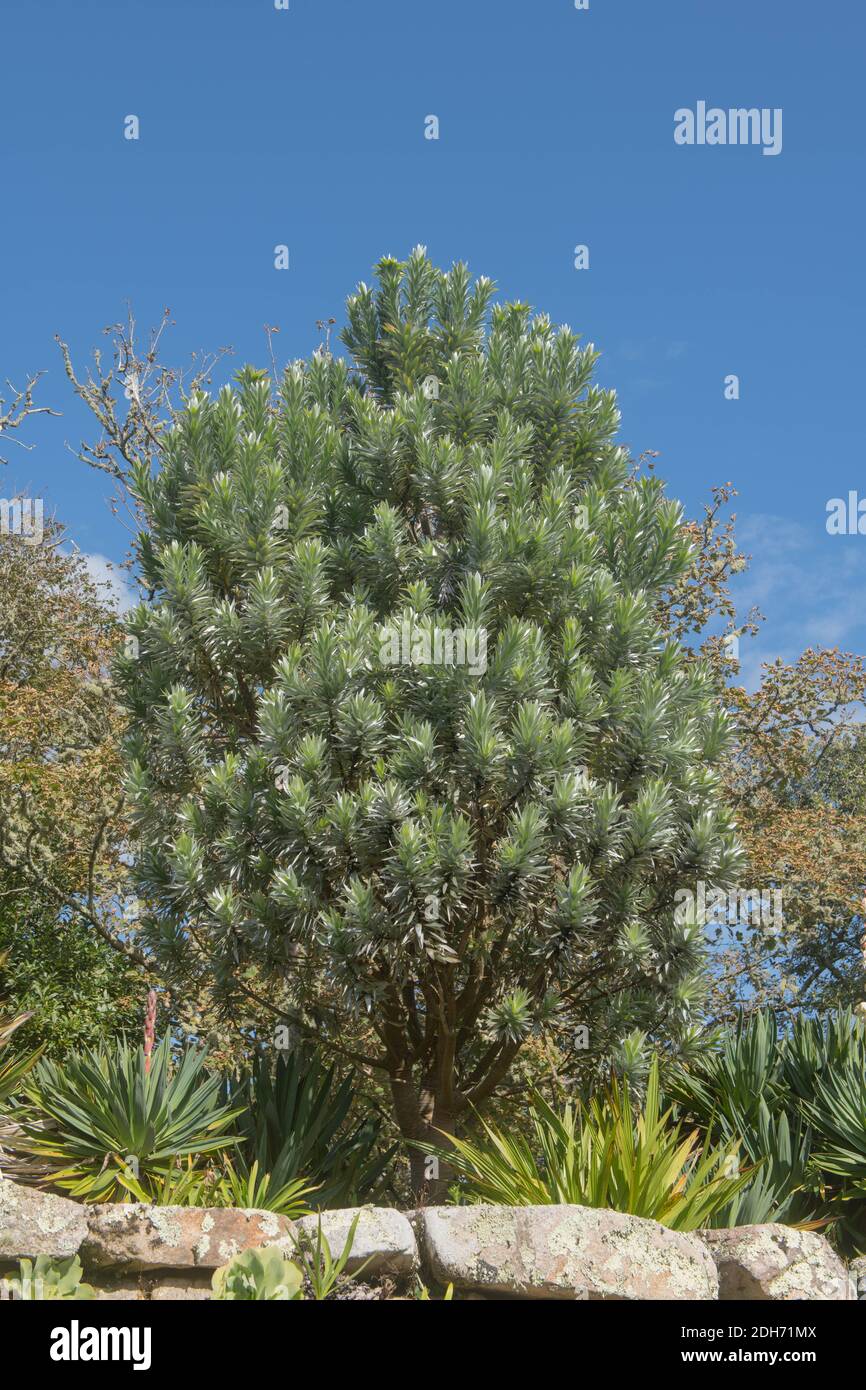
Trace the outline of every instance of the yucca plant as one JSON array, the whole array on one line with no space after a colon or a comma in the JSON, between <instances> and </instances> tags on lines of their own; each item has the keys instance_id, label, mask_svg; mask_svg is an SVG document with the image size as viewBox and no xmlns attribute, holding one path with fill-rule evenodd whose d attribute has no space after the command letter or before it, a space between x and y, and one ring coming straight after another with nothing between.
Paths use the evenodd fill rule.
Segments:
<instances>
[{"instance_id":1,"label":"yucca plant","mask_svg":"<svg viewBox=\"0 0 866 1390\"><path fill-rule=\"evenodd\" d=\"M20 1090L25 1076L35 1064L41 1051L27 1055L16 1053L10 1045L14 1032L32 1016L29 1012L12 1017L0 1020L0 1106Z\"/></svg>"},{"instance_id":2,"label":"yucca plant","mask_svg":"<svg viewBox=\"0 0 866 1390\"><path fill-rule=\"evenodd\" d=\"M327 1209L357 1205L374 1200L396 1146L383 1150L380 1145L380 1122L369 1118L353 1126L349 1117L355 1090L354 1075L338 1076L334 1066L325 1067L312 1049L280 1053L273 1062L266 1054L257 1055L250 1073L227 1086L224 1099L243 1108L239 1123L242 1143L232 1165L240 1178L248 1180L254 1165L269 1178L271 1191L278 1191L303 1178L315 1185L314 1208Z\"/></svg>"},{"instance_id":3,"label":"yucca plant","mask_svg":"<svg viewBox=\"0 0 866 1390\"><path fill-rule=\"evenodd\" d=\"M703 1054L691 1067L670 1069L665 1079L665 1094L677 1102L706 1130L717 1117L725 1121L729 1131L740 1125L756 1123L761 1100L773 1110L783 1091L781 1080L782 1052L775 1015L770 1011L763 1011L748 1017L740 1016L734 1028L727 1029L720 1035L717 1050Z\"/></svg>"},{"instance_id":4,"label":"yucca plant","mask_svg":"<svg viewBox=\"0 0 866 1390\"><path fill-rule=\"evenodd\" d=\"M866 1254L866 1028L848 1009L826 1020L798 1018L785 1051L784 1070L786 1080L798 1099L800 1110L814 1132L812 1161L815 1183L834 1222L833 1239L845 1255Z\"/></svg>"},{"instance_id":5,"label":"yucca plant","mask_svg":"<svg viewBox=\"0 0 866 1390\"><path fill-rule=\"evenodd\" d=\"M119 1169L117 1176L119 1185L128 1192L133 1200L157 1206L181 1206L196 1207L228 1204L215 1200L214 1189L219 1180L218 1174L208 1167L203 1167L196 1156L189 1156L185 1163L173 1166L164 1172L150 1171L144 1184L137 1177L133 1168L128 1165Z\"/></svg>"},{"instance_id":6,"label":"yucca plant","mask_svg":"<svg viewBox=\"0 0 866 1390\"><path fill-rule=\"evenodd\" d=\"M751 1171L739 1173L736 1147L701 1148L697 1130L685 1132L661 1106L658 1064L654 1058L649 1070L643 1108L634 1115L628 1081L613 1077L605 1093L586 1104L579 1100L557 1112L536 1092L531 1099L532 1139L505 1134L484 1121L482 1139L475 1141L449 1136L454 1150L439 1149L439 1154L462 1179L462 1195L470 1201L512 1205L572 1204L609 1209L654 1219L673 1229L690 1230L707 1225L715 1212L728 1205L749 1180Z\"/></svg>"},{"instance_id":7,"label":"yucca plant","mask_svg":"<svg viewBox=\"0 0 866 1390\"><path fill-rule=\"evenodd\" d=\"M166 1173L150 1172L145 1186L130 1167L118 1171L118 1181L134 1200L160 1206L215 1207L268 1210L295 1220L312 1213L306 1197L315 1190L302 1177L280 1187L273 1185L270 1174L259 1174L257 1162L247 1171L241 1173L235 1167L228 1156L224 1154L221 1167L203 1167L196 1157L188 1157L185 1164L171 1167Z\"/></svg>"},{"instance_id":8,"label":"yucca plant","mask_svg":"<svg viewBox=\"0 0 866 1390\"><path fill-rule=\"evenodd\" d=\"M782 1075L786 1087L802 1101L811 1102L815 1091L815 1083L832 1075L862 1076L866 1071L866 1031L862 1022L849 1008L825 1018L797 1015L790 1036L784 1040L782 1052Z\"/></svg>"},{"instance_id":9,"label":"yucca plant","mask_svg":"<svg viewBox=\"0 0 866 1390\"><path fill-rule=\"evenodd\" d=\"M826 1019L798 1016L789 1035L780 1036L773 1012L761 1011L741 1019L723 1035L717 1048L687 1067L673 1069L666 1078L666 1092L710 1141L725 1143L737 1138L747 1159L757 1164L751 1181L728 1208L716 1214L713 1224L729 1225L773 1220L826 1230L847 1253L861 1250L866 1242L866 1188L860 1185L866 1174L866 1032L849 1010Z\"/></svg>"},{"instance_id":10,"label":"yucca plant","mask_svg":"<svg viewBox=\"0 0 866 1390\"><path fill-rule=\"evenodd\" d=\"M707 1138L723 1144L738 1143L753 1168L751 1179L728 1206L716 1212L711 1224L718 1227L778 1220L804 1225L819 1222L820 1202L811 1182L811 1133L791 1097L784 1078L785 1040L780 1038L774 1013L767 1010L739 1018L735 1027L721 1033L716 1050L700 1056L690 1067L671 1068L665 1079L666 1094Z\"/></svg>"},{"instance_id":11,"label":"yucca plant","mask_svg":"<svg viewBox=\"0 0 866 1390\"><path fill-rule=\"evenodd\" d=\"M816 1229L826 1225L830 1213L822 1214L819 1198L814 1189L811 1155L812 1136L809 1128L797 1113L790 1118L783 1110L772 1114L761 1097L756 1115L747 1120L743 1115L732 1131L722 1126L724 1136L736 1131L746 1157L754 1164L753 1173L748 1183L733 1199L729 1206L716 1212L709 1224L718 1227L777 1222Z\"/></svg>"},{"instance_id":12,"label":"yucca plant","mask_svg":"<svg viewBox=\"0 0 866 1390\"><path fill-rule=\"evenodd\" d=\"M69 1056L60 1067L43 1059L30 1074L24 1087L32 1115L22 1123L23 1138L15 1143L50 1166L49 1184L88 1202L131 1200L130 1175L140 1191L155 1195L178 1159L217 1153L237 1142L228 1129L241 1110L220 1100L220 1078L205 1071L206 1051L188 1049L174 1065L167 1036L153 1053L148 1073L143 1048L121 1043Z\"/></svg>"},{"instance_id":13,"label":"yucca plant","mask_svg":"<svg viewBox=\"0 0 866 1390\"><path fill-rule=\"evenodd\" d=\"M819 1136L820 1148L815 1157L816 1164L826 1172L862 1185L860 1191L866 1190L866 1075L848 1067L815 1079L813 1100L800 1102L804 1111L812 1121Z\"/></svg>"},{"instance_id":14,"label":"yucca plant","mask_svg":"<svg viewBox=\"0 0 866 1390\"><path fill-rule=\"evenodd\" d=\"M23 1013L16 1016L0 1020L0 1105L21 1089L23 1079L36 1063L42 1048L30 1054L16 1054L10 1046L12 1037L16 1030L32 1017L32 1013Z\"/></svg>"}]
</instances>

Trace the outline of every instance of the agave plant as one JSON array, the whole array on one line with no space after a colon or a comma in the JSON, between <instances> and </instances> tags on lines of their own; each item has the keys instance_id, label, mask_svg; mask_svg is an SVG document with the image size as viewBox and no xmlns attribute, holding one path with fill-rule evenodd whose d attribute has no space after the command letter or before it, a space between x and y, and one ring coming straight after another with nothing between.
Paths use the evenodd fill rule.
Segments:
<instances>
[{"instance_id":1,"label":"agave plant","mask_svg":"<svg viewBox=\"0 0 866 1390\"><path fill-rule=\"evenodd\" d=\"M833 1075L862 1076L866 1070L866 1032L861 1021L848 1009L826 1018L797 1016L790 1037L785 1040L782 1056L782 1075L786 1086L800 1101L811 1102L816 1082Z\"/></svg>"},{"instance_id":2,"label":"agave plant","mask_svg":"<svg viewBox=\"0 0 866 1390\"><path fill-rule=\"evenodd\" d=\"M704 1133L722 1143L738 1143L754 1169L751 1179L728 1206L715 1213L711 1224L717 1227L777 1220L806 1225L818 1219L819 1201L810 1181L811 1132L793 1104L789 1118L784 1105L791 1100L783 1077L784 1043L779 1037L775 1015L768 1010L738 1020L736 1027L722 1033L717 1050L703 1055L688 1068L673 1068L666 1077L666 1093Z\"/></svg>"},{"instance_id":3,"label":"agave plant","mask_svg":"<svg viewBox=\"0 0 866 1390\"><path fill-rule=\"evenodd\" d=\"M673 1229L690 1230L706 1225L715 1212L727 1206L750 1179L751 1171L740 1172L737 1149L700 1147L697 1130L685 1133L661 1107L658 1065L654 1058L648 1073L643 1109L634 1116L628 1080L612 1079L605 1093L586 1104L578 1100L558 1113L537 1093L532 1096L531 1113L534 1143L519 1135L507 1135L484 1122L484 1137L477 1142L449 1136L454 1149L438 1152L463 1180L463 1195L471 1201L509 1205L574 1204L615 1210L653 1219Z\"/></svg>"},{"instance_id":4,"label":"agave plant","mask_svg":"<svg viewBox=\"0 0 866 1390\"><path fill-rule=\"evenodd\" d=\"M811 1126L814 1134L812 1160L815 1182L835 1223L832 1235L844 1255L866 1253L866 1033L862 1021L847 1010L825 1020L798 1018L785 1051L784 1075L799 1104L799 1110Z\"/></svg>"},{"instance_id":5,"label":"agave plant","mask_svg":"<svg viewBox=\"0 0 866 1390\"><path fill-rule=\"evenodd\" d=\"M280 1191L303 1177L315 1186L314 1208L327 1209L357 1205L374 1200L396 1145L383 1152L379 1143L380 1122L369 1118L352 1127L348 1119L356 1088L352 1074L339 1078L334 1067L325 1067L313 1051L305 1050L279 1053L274 1063L264 1054L257 1055L251 1073L226 1087L225 1098L243 1108L240 1126L243 1141L233 1164L240 1178L248 1179L255 1163L262 1174L269 1174L270 1191Z\"/></svg>"},{"instance_id":6,"label":"agave plant","mask_svg":"<svg viewBox=\"0 0 866 1390\"><path fill-rule=\"evenodd\" d=\"M710 1128L714 1120L722 1120L728 1132L756 1122L761 1102L774 1110L782 1092L780 1083L782 1058L775 1015L768 1010L746 1018L741 1016L735 1028L726 1030L721 1036L717 1050L703 1055L690 1067L674 1069L665 1078L666 1094L681 1104L704 1129Z\"/></svg>"},{"instance_id":7,"label":"agave plant","mask_svg":"<svg viewBox=\"0 0 866 1390\"><path fill-rule=\"evenodd\" d=\"M284 1259L279 1250L272 1247L247 1249L235 1256L228 1264L217 1269L212 1278L213 1299L220 1301L303 1301L303 1273L297 1265Z\"/></svg>"},{"instance_id":8,"label":"agave plant","mask_svg":"<svg viewBox=\"0 0 866 1390\"><path fill-rule=\"evenodd\" d=\"M778 1222L817 1229L827 1223L829 1212L822 1216L819 1197L814 1190L811 1158L812 1132L796 1112L791 1120L783 1110L772 1114L762 1097L755 1115L748 1120L743 1116L734 1126L747 1158L754 1164L753 1176L727 1207L716 1212L709 1224L716 1227ZM723 1134L732 1132L722 1125Z\"/></svg>"},{"instance_id":9,"label":"agave plant","mask_svg":"<svg viewBox=\"0 0 866 1390\"><path fill-rule=\"evenodd\" d=\"M33 1114L22 1123L23 1139L16 1144L48 1164L50 1184L88 1202L130 1199L130 1177L142 1192L155 1195L178 1159L216 1153L237 1142L228 1129L241 1110L220 1100L220 1078L205 1071L206 1051L188 1049L174 1066L167 1036L153 1053L148 1073L143 1049L121 1043L69 1056L60 1067L46 1060L39 1062L23 1087Z\"/></svg>"},{"instance_id":10,"label":"agave plant","mask_svg":"<svg viewBox=\"0 0 866 1390\"><path fill-rule=\"evenodd\" d=\"M816 1163L823 1171L862 1185L866 1183L866 1075L847 1067L815 1079L812 1101L802 1101L803 1111L810 1117L820 1138L821 1149L815 1155Z\"/></svg>"}]
</instances>

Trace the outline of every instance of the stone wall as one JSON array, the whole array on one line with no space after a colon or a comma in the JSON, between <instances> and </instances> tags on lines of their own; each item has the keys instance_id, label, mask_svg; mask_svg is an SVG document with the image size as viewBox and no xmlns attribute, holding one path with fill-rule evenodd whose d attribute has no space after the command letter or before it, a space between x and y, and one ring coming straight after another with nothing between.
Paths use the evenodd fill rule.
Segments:
<instances>
[{"instance_id":1,"label":"stone wall","mask_svg":"<svg viewBox=\"0 0 866 1390\"><path fill-rule=\"evenodd\" d=\"M453 1284L455 1298L594 1300L853 1300L862 1261L847 1269L822 1235L777 1224L698 1233L678 1233L647 1220L614 1212L571 1206L519 1208L450 1206L404 1213L388 1208L361 1207L348 1272L365 1263L363 1286L370 1297L409 1296L418 1279L435 1290ZM162 1207L139 1204L87 1206L0 1179L0 1275L16 1270L19 1258L80 1256L85 1278L103 1299L140 1300L207 1299L214 1270L245 1248L268 1245L293 1254L293 1230L316 1231L315 1217L295 1223L269 1212L237 1209ZM321 1225L335 1255L341 1251L355 1211L325 1212Z\"/></svg>"}]
</instances>

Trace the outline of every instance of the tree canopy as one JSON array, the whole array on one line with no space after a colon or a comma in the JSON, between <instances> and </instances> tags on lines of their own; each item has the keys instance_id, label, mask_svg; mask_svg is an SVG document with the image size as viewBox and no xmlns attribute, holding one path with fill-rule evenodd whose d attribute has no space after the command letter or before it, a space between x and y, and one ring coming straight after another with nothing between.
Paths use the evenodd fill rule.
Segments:
<instances>
[{"instance_id":1,"label":"tree canopy","mask_svg":"<svg viewBox=\"0 0 866 1390\"><path fill-rule=\"evenodd\" d=\"M347 303L349 362L322 352L285 370L274 399L267 374L248 368L214 399L197 392L162 441L159 471L137 463L131 485L146 523L138 542L139 567L153 598L130 616L133 650L117 665L131 724L127 747L139 887L153 908L142 935L180 987L208 985L223 1008L245 998L387 1074L403 1135L420 1143L495 1092L531 1031L544 1022L565 1046L606 1055L634 1027L681 1039L697 1026L703 991L703 930L674 919L674 890L701 877L721 886L734 882L741 859L718 780L729 729L709 671L659 628L657 606L695 560L679 508L655 477L636 478L617 436L615 395L594 385L595 350L520 303L492 305L492 282L434 268L421 247L404 263L387 257ZM461 634L484 634L484 661L459 664L448 644Z\"/></svg>"}]
</instances>

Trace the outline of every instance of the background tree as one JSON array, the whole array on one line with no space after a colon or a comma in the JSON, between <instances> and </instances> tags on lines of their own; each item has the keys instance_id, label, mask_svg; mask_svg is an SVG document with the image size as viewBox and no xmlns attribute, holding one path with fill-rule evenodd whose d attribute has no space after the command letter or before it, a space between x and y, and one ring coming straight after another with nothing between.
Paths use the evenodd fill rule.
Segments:
<instances>
[{"instance_id":1,"label":"background tree","mask_svg":"<svg viewBox=\"0 0 866 1390\"><path fill-rule=\"evenodd\" d=\"M494 1094L534 1029L553 1029L566 1057L586 1044L603 1059L637 1026L661 1039L688 1041L703 1002L702 932L674 920L674 890L698 878L732 884L741 863L715 771L728 737L710 674L660 632L654 613L694 558L679 509L653 477L635 480L615 436L619 420L613 395L592 384L595 351L519 303L489 309L493 285L457 266L442 274L419 248L404 264L387 257L349 302L345 341L359 375L325 351L286 370L274 403L266 374L247 369L214 401L198 394L162 441L159 472L140 462L130 468L134 494L148 525L137 545L142 577L155 602L135 610L128 625L138 650L117 665L130 713L129 784L138 843L137 880L153 909L144 937L181 989L208 984L224 1010L249 1001L387 1077L402 1135L424 1146ZM455 631L487 633L487 669L431 661L424 651ZM416 1187L425 1182L421 1152L412 1160Z\"/></svg>"},{"instance_id":2,"label":"background tree","mask_svg":"<svg viewBox=\"0 0 866 1390\"><path fill-rule=\"evenodd\" d=\"M63 553L61 528L48 520L41 545L14 534L0 535L0 955L3 959L2 987L11 1008L34 1015L19 1031L21 1046L47 1041L58 1052L118 1030L125 1021L131 1000L141 993L139 970L145 959L134 945L134 925L121 916L129 894L120 773L121 714L109 678L109 662L121 635L115 608L89 577L81 556Z\"/></svg>"},{"instance_id":3,"label":"background tree","mask_svg":"<svg viewBox=\"0 0 866 1390\"><path fill-rule=\"evenodd\" d=\"M722 931L721 971L714 1006L719 1017L730 1016L735 1007L770 1005L782 1016L797 1010L824 1010L856 1006L866 998L863 895L866 884L866 779L862 715L866 689L866 670L862 658L832 650L807 649L794 664L777 660L765 666L760 687L751 693L735 686L730 695L737 738L727 780L749 865L749 883L756 888L781 890L784 920L770 933L743 920Z\"/></svg>"}]
</instances>

